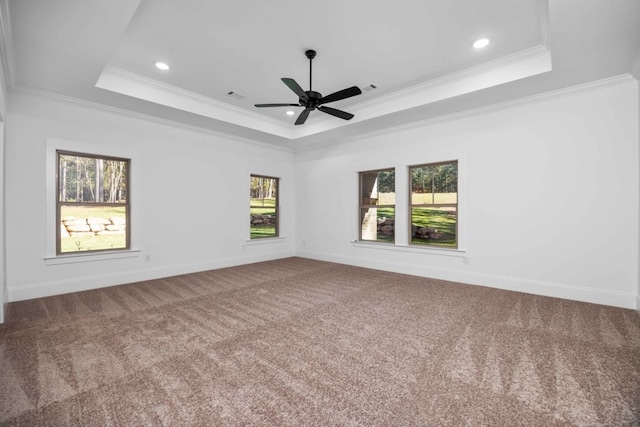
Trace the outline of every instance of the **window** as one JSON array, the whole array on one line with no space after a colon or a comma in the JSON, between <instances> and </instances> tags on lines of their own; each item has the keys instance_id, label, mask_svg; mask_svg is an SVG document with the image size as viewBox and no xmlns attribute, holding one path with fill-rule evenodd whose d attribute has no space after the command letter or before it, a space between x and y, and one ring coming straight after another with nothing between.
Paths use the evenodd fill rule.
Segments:
<instances>
[{"instance_id":1,"label":"window","mask_svg":"<svg viewBox=\"0 0 640 427\"><path fill-rule=\"evenodd\" d=\"M130 160L118 158L71 152L56 151L57 163L56 231L56 253L61 254L126 249L130 249L129 219L130 215L129 202L129 186Z\"/></svg>"},{"instance_id":2,"label":"window","mask_svg":"<svg viewBox=\"0 0 640 427\"><path fill-rule=\"evenodd\" d=\"M255 175L251 175L250 190L250 238L255 239L273 237L279 237L279 221L278 202L279 178Z\"/></svg>"},{"instance_id":3,"label":"window","mask_svg":"<svg viewBox=\"0 0 640 427\"><path fill-rule=\"evenodd\" d=\"M395 169L386 169L382 170L362 172L359 175L360 199L359 204L360 216L360 231L359 240L394 243L395 237Z\"/></svg>"},{"instance_id":4,"label":"window","mask_svg":"<svg viewBox=\"0 0 640 427\"><path fill-rule=\"evenodd\" d=\"M458 160L409 167L409 176L411 181L410 196L410 219L411 229L410 243L416 245L425 245L443 247L457 248L458 242L457 234L458 226Z\"/></svg>"}]
</instances>

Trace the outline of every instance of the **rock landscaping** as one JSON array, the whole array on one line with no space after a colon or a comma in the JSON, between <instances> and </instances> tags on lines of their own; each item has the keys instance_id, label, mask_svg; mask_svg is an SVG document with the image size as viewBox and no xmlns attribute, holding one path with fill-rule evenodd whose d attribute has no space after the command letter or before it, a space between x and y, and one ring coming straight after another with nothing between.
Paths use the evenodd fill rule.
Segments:
<instances>
[{"instance_id":1,"label":"rock landscaping","mask_svg":"<svg viewBox=\"0 0 640 427\"><path fill-rule=\"evenodd\" d=\"M61 237L77 237L122 234L126 234L126 219L121 217L111 217L107 219L99 217L80 218L70 217L66 217L61 220Z\"/></svg>"},{"instance_id":2,"label":"rock landscaping","mask_svg":"<svg viewBox=\"0 0 640 427\"><path fill-rule=\"evenodd\" d=\"M433 228L414 225L412 225L412 237L416 238L434 240L444 240L449 238L448 235ZM395 219L388 219L383 217L377 220L377 230L378 234L389 235L393 235L395 227Z\"/></svg>"}]
</instances>

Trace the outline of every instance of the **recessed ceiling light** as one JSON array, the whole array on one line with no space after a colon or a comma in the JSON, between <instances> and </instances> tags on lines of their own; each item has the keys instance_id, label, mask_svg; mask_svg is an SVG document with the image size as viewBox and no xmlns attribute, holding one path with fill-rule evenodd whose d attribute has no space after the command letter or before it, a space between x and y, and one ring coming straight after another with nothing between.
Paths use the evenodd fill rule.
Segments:
<instances>
[{"instance_id":1,"label":"recessed ceiling light","mask_svg":"<svg viewBox=\"0 0 640 427\"><path fill-rule=\"evenodd\" d=\"M491 41L487 38L482 38L477 40L473 43L473 47L477 49L480 49L486 47L490 42Z\"/></svg>"},{"instance_id":2,"label":"recessed ceiling light","mask_svg":"<svg viewBox=\"0 0 640 427\"><path fill-rule=\"evenodd\" d=\"M170 66L166 63L160 61L156 61L155 64L156 68L160 69L161 70L165 71L170 69Z\"/></svg>"},{"instance_id":3,"label":"recessed ceiling light","mask_svg":"<svg viewBox=\"0 0 640 427\"><path fill-rule=\"evenodd\" d=\"M289 116L291 116L295 114L295 112L291 110L287 110L289 111L286 111L286 114Z\"/></svg>"}]
</instances>

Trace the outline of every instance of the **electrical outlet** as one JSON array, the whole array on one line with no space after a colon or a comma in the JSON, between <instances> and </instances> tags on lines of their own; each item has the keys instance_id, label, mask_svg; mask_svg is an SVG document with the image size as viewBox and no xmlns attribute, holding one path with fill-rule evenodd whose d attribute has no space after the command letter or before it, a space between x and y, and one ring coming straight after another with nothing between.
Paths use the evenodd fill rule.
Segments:
<instances>
[{"instance_id":1,"label":"electrical outlet","mask_svg":"<svg viewBox=\"0 0 640 427\"><path fill-rule=\"evenodd\" d=\"M470 264L470 260L469 258L465 256L464 258L463 256L463 263L466 264Z\"/></svg>"},{"instance_id":2,"label":"electrical outlet","mask_svg":"<svg viewBox=\"0 0 640 427\"><path fill-rule=\"evenodd\" d=\"M150 255L146 255L145 260L146 262L150 262L151 261L151 257Z\"/></svg>"}]
</instances>

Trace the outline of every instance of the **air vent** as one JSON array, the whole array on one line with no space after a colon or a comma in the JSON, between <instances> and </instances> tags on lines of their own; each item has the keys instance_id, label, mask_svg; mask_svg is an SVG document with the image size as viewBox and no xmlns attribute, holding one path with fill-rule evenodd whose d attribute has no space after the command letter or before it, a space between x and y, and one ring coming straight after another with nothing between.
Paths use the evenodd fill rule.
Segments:
<instances>
[{"instance_id":1,"label":"air vent","mask_svg":"<svg viewBox=\"0 0 640 427\"><path fill-rule=\"evenodd\" d=\"M230 91L226 94L234 99L241 100L245 98L245 96L237 92L233 91Z\"/></svg>"}]
</instances>

